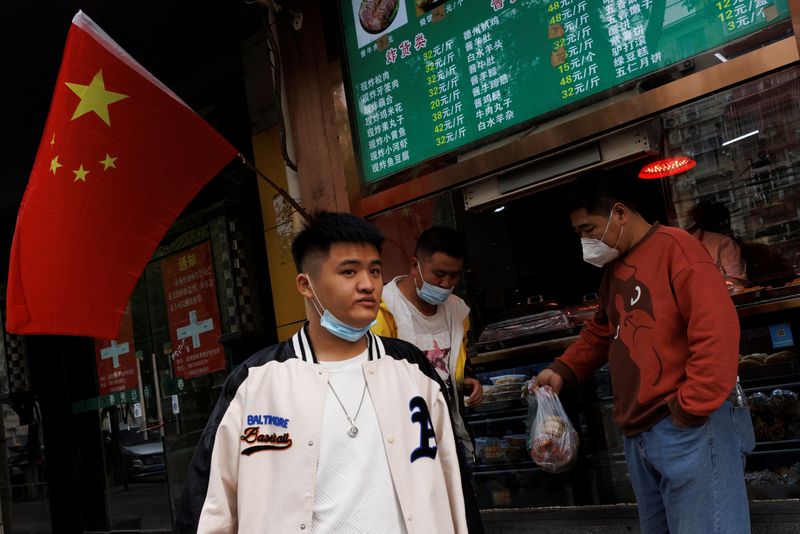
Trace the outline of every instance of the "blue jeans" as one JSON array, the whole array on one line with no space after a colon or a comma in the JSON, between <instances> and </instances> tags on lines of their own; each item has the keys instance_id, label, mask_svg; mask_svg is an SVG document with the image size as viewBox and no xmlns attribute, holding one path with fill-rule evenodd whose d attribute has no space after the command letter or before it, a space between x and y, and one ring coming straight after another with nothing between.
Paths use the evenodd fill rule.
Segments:
<instances>
[{"instance_id":1,"label":"blue jeans","mask_svg":"<svg viewBox=\"0 0 800 534\"><path fill-rule=\"evenodd\" d=\"M744 460L755 444L749 408L737 408L727 401L713 413L706 423L698 427L680 428L673 424L671 417L666 417L649 430L625 439L625 457L634 490L637 497L640 526L642 534L678 533L683 534L750 533L749 510L744 478Z\"/></svg>"}]
</instances>

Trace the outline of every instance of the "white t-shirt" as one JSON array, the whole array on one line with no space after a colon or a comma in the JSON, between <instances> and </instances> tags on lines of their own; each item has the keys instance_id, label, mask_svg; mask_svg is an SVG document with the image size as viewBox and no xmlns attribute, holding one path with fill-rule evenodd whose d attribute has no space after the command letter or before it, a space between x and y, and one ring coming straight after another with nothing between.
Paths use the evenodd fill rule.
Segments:
<instances>
[{"instance_id":1,"label":"white t-shirt","mask_svg":"<svg viewBox=\"0 0 800 534\"><path fill-rule=\"evenodd\" d=\"M330 374L329 381L359 431L354 439L347 434L350 425L343 409L329 387L326 396L317 469L312 530L313 534L339 533L346 534L406 534L406 530L396 493L393 485L379 424L368 389L365 393L360 412L358 408L365 385L363 365L367 360L367 351L344 362L319 362Z\"/></svg>"},{"instance_id":2,"label":"white t-shirt","mask_svg":"<svg viewBox=\"0 0 800 534\"><path fill-rule=\"evenodd\" d=\"M449 371L448 364L451 348L451 330L446 318L444 306L437 306L436 313L432 316L427 316L422 313L410 302L403 296L404 304L409 308L413 327L416 337L416 345L427 357L443 381L449 386Z\"/></svg>"}]
</instances>

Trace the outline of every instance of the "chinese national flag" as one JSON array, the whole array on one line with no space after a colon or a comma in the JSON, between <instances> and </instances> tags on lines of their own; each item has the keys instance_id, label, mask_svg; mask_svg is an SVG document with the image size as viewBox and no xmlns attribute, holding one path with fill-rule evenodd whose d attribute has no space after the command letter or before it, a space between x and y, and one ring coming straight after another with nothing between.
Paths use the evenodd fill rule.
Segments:
<instances>
[{"instance_id":1,"label":"chinese national flag","mask_svg":"<svg viewBox=\"0 0 800 534\"><path fill-rule=\"evenodd\" d=\"M12 247L7 292L7 330L20 334L62 334L114 339L118 333L121 317L133 288L151 255L171 224L202 187L236 156L237 151L165 86L144 69L84 14L78 11L72 22L42 141L20 209Z\"/></svg>"}]
</instances>

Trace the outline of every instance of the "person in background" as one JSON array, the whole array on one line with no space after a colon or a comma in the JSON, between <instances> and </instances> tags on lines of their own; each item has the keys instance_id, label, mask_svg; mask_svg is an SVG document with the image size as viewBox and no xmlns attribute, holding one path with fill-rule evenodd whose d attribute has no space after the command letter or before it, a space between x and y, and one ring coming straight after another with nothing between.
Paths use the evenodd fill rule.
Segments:
<instances>
[{"instance_id":1,"label":"person in background","mask_svg":"<svg viewBox=\"0 0 800 534\"><path fill-rule=\"evenodd\" d=\"M308 320L292 338L258 352L236 368L223 386L220 398L201 437L188 472L174 532L179 533L254 533L258 532L369 533L466 533L467 523L458 457L444 385L419 349L402 340L382 338L369 332L378 311L383 286L380 251L384 238L377 228L352 214L322 213L315 215L292 242L292 253L299 274L296 278L297 291L305 298Z\"/></svg>"},{"instance_id":2,"label":"person in background","mask_svg":"<svg viewBox=\"0 0 800 534\"><path fill-rule=\"evenodd\" d=\"M730 235L730 216L728 208L722 204L706 200L700 202L689 211L694 223L686 230L691 234L698 238L710 255L732 292L743 289L746 285L747 277L747 264L743 261L741 249L737 243Z\"/></svg>"},{"instance_id":3,"label":"person in background","mask_svg":"<svg viewBox=\"0 0 800 534\"><path fill-rule=\"evenodd\" d=\"M475 447L463 421L462 412L465 394L468 407L481 404L483 393L482 384L473 376L468 376L466 346L470 309L462 299L452 293L460 278L466 251L464 240L456 230L445 226L433 226L424 231L418 238L415 249L415 256L411 258L409 273L395 278L385 286L376 325L372 329L375 334L406 340L421 349L452 393L455 402L451 403L451 414L457 437L471 456Z\"/></svg>"},{"instance_id":4,"label":"person in background","mask_svg":"<svg viewBox=\"0 0 800 534\"><path fill-rule=\"evenodd\" d=\"M572 346L536 377L536 386L550 386L557 394L564 384L583 380L608 361L614 397L614 420L624 434L626 462L637 500L642 533L750 532L749 511L744 479L744 457L755 445L749 410L737 382L739 319L717 267L699 242L681 229L649 224L621 191L595 181L578 183L570 196L570 220L581 240L584 260L605 270L600 289L600 309Z\"/></svg>"}]
</instances>

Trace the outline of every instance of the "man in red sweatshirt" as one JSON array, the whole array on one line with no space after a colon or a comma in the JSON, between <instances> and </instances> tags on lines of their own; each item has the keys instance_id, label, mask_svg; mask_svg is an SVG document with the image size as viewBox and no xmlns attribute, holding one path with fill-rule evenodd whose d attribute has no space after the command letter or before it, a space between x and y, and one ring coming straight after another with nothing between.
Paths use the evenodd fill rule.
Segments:
<instances>
[{"instance_id":1,"label":"man in red sweatshirt","mask_svg":"<svg viewBox=\"0 0 800 534\"><path fill-rule=\"evenodd\" d=\"M565 383L581 381L608 361L615 401L614 420L624 433L626 461L639 506L640 527L643 533L750 532L748 504L744 481L744 457L755 445L747 402L729 402L732 392L736 391L740 323L718 268L700 242L683 230L648 223L619 190L594 182L579 182L573 190L570 219L581 239L584 260L605 270L600 289L600 308L592 322L582 331L580 339L536 378L537 385L549 385L557 394Z\"/></svg>"}]
</instances>

